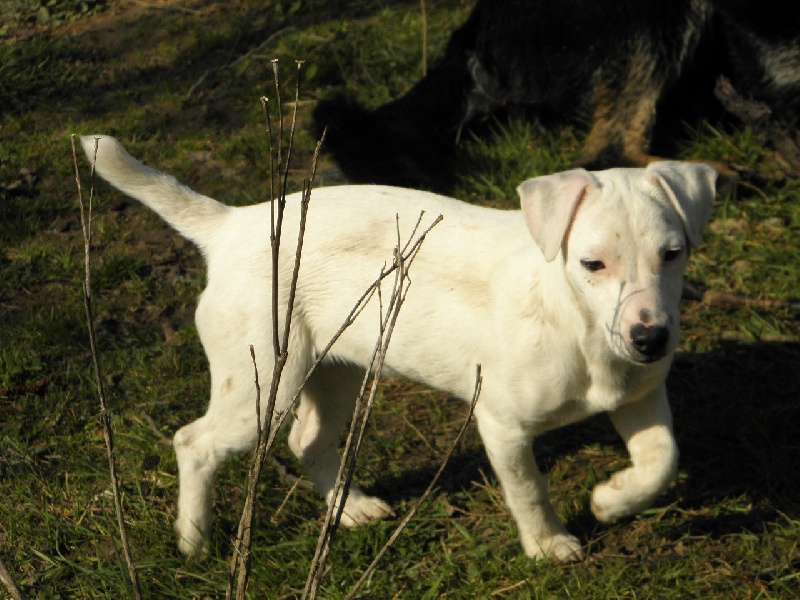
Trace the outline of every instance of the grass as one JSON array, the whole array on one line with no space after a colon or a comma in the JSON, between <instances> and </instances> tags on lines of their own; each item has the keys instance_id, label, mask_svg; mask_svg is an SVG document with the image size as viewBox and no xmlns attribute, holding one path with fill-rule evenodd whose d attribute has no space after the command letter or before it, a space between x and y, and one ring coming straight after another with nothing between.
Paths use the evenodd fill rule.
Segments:
<instances>
[{"instance_id":1,"label":"grass","mask_svg":"<svg viewBox=\"0 0 800 600\"><path fill-rule=\"evenodd\" d=\"M313 148L307 117L315 100L344 89L366 104L377 105L407 90L421 75L419 3L372 0L227 3L197 0L172 10L134 4L49 2L50 22L35 19L40 4L22 2L0 6L6 24L0 32L0 421L0 554L27 595L38 598L130 597L129 584L119 545L82 306L82 243L69 147L69 133L114 133L144 160L233 205L259 202L266 196L265 144L259 96L271 92L271 57L282 59L286 98L290 98L293 60L306 59L296 163L301 174ZM690 265L689 280L718 296L684 303L683 343L669 382L682 456L680 477L652 510L619 524L599 525L587 509L591 486L625 464L624 450L603 417L550 433L536 441L537 456L550 477L556 508L588 548L589 560L569 567L525 559L474 427L443 475L439 487L366 585L371 598L432 598L788 598L800 596L800 515L798 479L800 407L798 291L800 188L748 129L708 123L679 132L682 156L726 160L749 174L744 185L719 199L711 226ZM143 208L100 185L96 208L94 270L96 325L115 432L128 531L146 598L214 598L223 595L231 537L236 528L247 471L247 457L231 461L218 478L210 555L190 562L177 555L172 532L177 481L174 454L165 439L204 411L209 378L191 315L205 276L199 254ZM460 425L467 407L436 392L405 382L388 382L383 388L356 478L403 513L422 494ZM303 587L324 511L320 497L269 470L259 490L251 598L290 598ZM488 137L464 139L465 169L456 195L470 201L512 208L519 180L570 166L583 134L569 128L544 131L527 122L491 123ZM322 597L342 598L396 525L391 521L344 533L336 540ZM446 0L429 5L429 55L440 55L449 32L468 14L470 2ZM277 456L293 473L303 474L280 443ZM338 181L324 163L317 179L324 184ZM721 302L722 294L747 294L745 301Z\"/></svg>"}]
</instances>

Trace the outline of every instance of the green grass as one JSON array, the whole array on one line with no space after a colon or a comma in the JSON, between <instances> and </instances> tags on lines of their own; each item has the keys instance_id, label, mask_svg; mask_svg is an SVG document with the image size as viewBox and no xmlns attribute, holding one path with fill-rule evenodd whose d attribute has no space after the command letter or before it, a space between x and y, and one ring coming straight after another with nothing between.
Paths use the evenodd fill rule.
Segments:
<instances>
[{"instance_id":1,"label":"green grass","mask_svg":"<svg viewBox=\"0 0 800 600\"><path fill-rule=\"evenodd\" d=\"M0 555L29 598L130 598L130 585L120 551L82 301L83 249L69 140L70 133L114 133L138 156L231 205L265 200L268 181L261 95L272 93L271 57L281 59L283 100L293 97L293 60L305 59L293 190L306 170L314 142L307 125L314 101L342 90L373 107L406 91L421 75L419 3L369 0L195 3L196 12L147 8L132 2L119 12L101 2L7 3L0 12L0 292ZM587 508L591 487L625 464L624 450L604 417L549 433L536 441L537 458L548 472L557 509L588 549L588 560L568 567L526 559L475 430L471 428L436 490L366 585L370 598L430 598L790 598L800 596L800 488L798 482L800 407L798 290L800 179L789 177L750 130L710 123L686 130L680 156L724 160L747 174L743 186L720 197L702 246L693 254L688 278L717 299L685 302L682 347L669 382L682 458L679 479L651 510L616 525L598 525ZM178 477L172 447L164 440L204 411L209 381L191 314L205 277L198 252L138 205L100 184L96 204L93 268L97 336L114 428L128 532L146 598L220 598L246 480L247 456L229 462L217 480L211 550L204 560L186 560L177 554L172 531ZM384 384L358 470L357 479L404 513L423 493L460 425L467 407L442 395L402 381ZM515 188L522 179L570 167L583 135L570 128L549 129L515 120L488 124L489 136L463 138L463 175L455 194L465 200L504 207L516 206ZM325 507L314 491L298 488L269 469L259 489L251 598L290 598L303 588ZM398 523L392 520L338 535L321 597L342 598ZM430 60L441 53L449 32L469 14L470 2L446 0L428 5ZM280 442L277 456L293 473L303 474ZM723 302L725 293L747 295L747 301ZM321 183L336 181L323 161ZM44 4L52 17L35 17ZM249 52L271 38L263 52Z\"/></svg>"}]
</instances>

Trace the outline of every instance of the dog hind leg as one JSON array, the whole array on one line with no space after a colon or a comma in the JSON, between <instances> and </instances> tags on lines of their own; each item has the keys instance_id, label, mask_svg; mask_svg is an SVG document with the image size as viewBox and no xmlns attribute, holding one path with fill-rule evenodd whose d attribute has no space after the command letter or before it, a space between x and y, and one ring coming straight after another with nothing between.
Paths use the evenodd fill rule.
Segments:
<instances>
[{"instance_id":1,"label":"dog hind leg","mask_svg":"<svg viewBox=\"0 0 800 600\"><path fill-rule=\"evenodd\" d=\"M173 439L178 464L180 484L178 503L178 514L175 525L179 549L186 555L196 555L205 551L210 526L213 479L218 469L228 457L236 453L251 450L255 445L257 437L254 403L255 394L252 376L239 382L228 376L218 385L212 380L213 392L208 412L202 417L178 430Z\"/></svg>"},{"instance_id":2,"label":"dog hind leg","mask_svg":"<svg viewBox=\"0 0 800 600\"><path fill-rule=\"evenodd\" d=\"M592 494L591 507L594 514L600 521L611 521L640 511L648 507L656 497L665 491L676 474L678 459L678 449L672 432L671 417L665 386L664 385L644 399L621 407L611 413L612 421L625 442L631 458L632 466L613 475L609 481L598 485Z\"/></svg>"},{"instance_id":3,"label":"dog hind leg","mask_svg":"<svg viewBox=\"0 0 800 600\"><path fill-rule=\"evenodd\" d=\"M354 366L328 363L319 366L303 390L289 437L290 448L304 465L315 486L328 503L332 504L340 461L337 450L342 429L351 417L356 398L361 386L364 371ZM366 495L355 485L351 485L340 523L351 528L392 514L391 508L380 499Z\"/></svg>"},{"instance_id":4,"label":"dog hind leg","mask_svg":"<svg viewBox=\"0 0 800 600\"><path fill-rule=\"evenodd\" d=\"M175 432L174 443L180 479L177 517L175 525L179 549L186 555L197 555L205 550L210 527L213 479L219 467L232 455L252 450L256 445L258 434L253 360L248 345L253 344L258 371L268 386L262 385L261 403L262 419L268 402L268 387L273 368L270 320L262 317L259 299L267 296L267 289L255 289L249 294L231 294L231 287L210 285L202 295L196 313L197 329L208 359L211 378L210 401L205 415ZM300 385L313 357L309 336L299 324L292 328L289 343L292 352L283 370L272 417L273 425L279 416L288 409L289 402Z\"/></svg>"},{"instance_id":5,"label":"dog hind leg","mask_svg":"<svg viewBox=\"0 0 800 600\"><path fill-rule=\"evenodd\" d=\"M178 503L178 515L175 525L179 549L186 555L197 555L205 550L210 526L213 480L218 469L227 459L235 454L252 451L256 446L258 435L253 364L247 348L244 344L237 344L226 353L216 347L209 355L212 385L211 399L206 414L178 431L173 437L180 477L180 489ZM284 367L272 417L272 426L276 427L278 418L286 411L309 366L302 357L311 355L299 351ZM272 375L272 352L257 352L256 357L259 373ZM269 389L262 386L261 411L266 410ZM297 342L302 335L292 336L289 343ZM262 411L262 420L267 417Z\"/></svg>"}]
</instances>

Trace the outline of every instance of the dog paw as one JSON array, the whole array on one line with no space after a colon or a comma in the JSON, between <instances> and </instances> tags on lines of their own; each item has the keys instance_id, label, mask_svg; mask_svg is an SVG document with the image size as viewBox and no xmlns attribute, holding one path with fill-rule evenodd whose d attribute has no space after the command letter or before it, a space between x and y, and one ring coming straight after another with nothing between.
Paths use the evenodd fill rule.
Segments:
<instances>
[{"instance_id":1,"label":"dog paw","mask_svg":"<svg viewBox=\"0 0 800 600\"><path fill-rule=\"evenodd\" d=\"M187 519L183 519L179 517L176 521L174 527L177 538L177 545L180 552L187 557L197 557L207 553L207 541L201 530L193 523Z\"/></svg>"},{"instance_id":2,"label":"dog paw","mask_svg":"<svg viewBox=\"0 0 800 600\"><path fill-rule=\"evenodd\" d=\"M390 506L379 498L368 496L358 491L351 491L345 504L340 523L347 527L355 527L369 523L371 521L384 518L394 514Z\"/></svg>"},{"instance_id":3,"label":"dog paw","mask_svg":"<svg viewBox=\"0 0 800 600\"><path fill-rule=\"evenodd\" d=\"M610 522L629 515L637 511L638 508L637 503L624 490L617 479L612 477L611 481L598 485L593 491L590 504L592 512L599 521L604 522Z\"/></svg>"},{"instance_id":4,"label":"dog paw","mask_svg":"<svg viewBox=\"0 0 800 600\"><path fill-rule=\"evenodd\" d=\"M546 539L539 538L533 552L528 555L538 559L547 558L558 562L565 563L579 562L583 560L584 556L580 542L576 537L568 534L558 534Z\"/></svg>"}]
</instances>

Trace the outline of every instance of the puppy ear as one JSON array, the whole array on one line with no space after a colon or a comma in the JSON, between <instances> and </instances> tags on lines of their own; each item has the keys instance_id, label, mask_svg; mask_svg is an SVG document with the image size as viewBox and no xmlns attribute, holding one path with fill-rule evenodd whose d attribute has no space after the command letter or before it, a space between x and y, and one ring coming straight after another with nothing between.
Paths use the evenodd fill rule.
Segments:
<instances>
[{"instance_id":1,"label":"puppy ear","mask_svg":"<svg viewBox=\"0 0 800 600\"><path fill-rule=\"evenodd\" d=\"M552 261L557 255L563 243L572 220L579 204L589 186L597 186L597 181L588 171L580 169L570 171L528 180L522 183L517 189L528 228L534 240L548 262Z\"/></svg>"},{"instance_id":2,"label":"puppy ear","mask_svg":"<svg viewBox=\"0 0 800 600\"><path fill-rule=\"evenodd\" d=\"M658 161L650 164L645 170L645 179L661 188L682 220L690 244L695 247L699 245L703 231L709 220L712 211L718 173L707 165L700 163L665 161Z\"/></svg>"}]
</instances>

